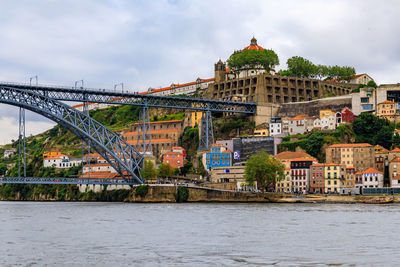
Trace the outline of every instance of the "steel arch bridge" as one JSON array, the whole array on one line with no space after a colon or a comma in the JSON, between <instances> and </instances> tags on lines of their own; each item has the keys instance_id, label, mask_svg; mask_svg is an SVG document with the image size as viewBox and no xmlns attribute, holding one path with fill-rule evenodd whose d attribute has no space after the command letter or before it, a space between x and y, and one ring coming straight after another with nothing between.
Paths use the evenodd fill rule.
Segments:
<instances>
[{"instance_id":1,"label":"steel arch bridge","mask_svg":"<svg viewBox=\"0 0 400 267\"><path fill-rule=\"evenodd\" d=\"M35 92L31 90L21 89L0 85L0 103L8 104L20 107L42 115L68 129L84 141L92 146L121 176L127 184L140 184L144 182L140 175L140 170L143 160L143 156L118 135L87 115L61 102Z\"/></svg>"}]
</instances>

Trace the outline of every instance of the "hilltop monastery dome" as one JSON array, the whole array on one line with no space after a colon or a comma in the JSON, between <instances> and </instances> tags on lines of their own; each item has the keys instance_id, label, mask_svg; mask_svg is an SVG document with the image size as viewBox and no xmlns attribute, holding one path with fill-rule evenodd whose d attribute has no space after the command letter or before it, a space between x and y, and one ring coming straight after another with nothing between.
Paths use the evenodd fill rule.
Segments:
<instances>
[{"instance_id":1,"label":"hilltop monastery dome","mask_svg":"<svg viewBox=\"0 0 400 267\"><path fill-rule=\"evenodd\" d=\"M244 48L243 51L246 50L256 50L260 51L264 50L264 48L258 45L257 44L257 40L254 36L251 40L251 41L250 45Z\"/></svg>"}]
</instances>

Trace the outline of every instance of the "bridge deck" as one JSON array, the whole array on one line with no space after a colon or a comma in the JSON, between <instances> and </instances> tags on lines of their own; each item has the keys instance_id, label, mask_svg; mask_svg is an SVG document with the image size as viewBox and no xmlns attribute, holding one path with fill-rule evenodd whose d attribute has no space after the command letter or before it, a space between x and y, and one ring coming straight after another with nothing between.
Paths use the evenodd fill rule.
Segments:
<instances>
[{"instance_id":1,"label":"bridge deck","mask_svg":"<svg viewBox=\"0 0 400 267\"><path fill-rule=\"evenodd\" d=\"M33 86L28 84L20 83L0 82L0 87L5 87L29 90L32 90L55 100L81 102L104 103L112 104L131 105L168 108L181 109L187 109L203 111L226 112L253 114L256 112L257 103L248 102L223 101L208 99L184 97L179 97L146 95L142 95L137 92L120 92L103 89L99 89L79 88L60 86L37 85Z\"/></svg>"},{"instance_id":2,"label":"bridge deck","mask_svg":"<svg viewBox=\"0 0 400 267\"><path fill-rule=\"evenodd\" d=\"M73 178L51 177L0 177L0 184L2 183L7 184L5 183L14 184L65 184L88 185L132 185L137 184L132 181L130 182L122 179L104 179L84 178L86 179L80 178Z\"/></svg>"}]
</instances>

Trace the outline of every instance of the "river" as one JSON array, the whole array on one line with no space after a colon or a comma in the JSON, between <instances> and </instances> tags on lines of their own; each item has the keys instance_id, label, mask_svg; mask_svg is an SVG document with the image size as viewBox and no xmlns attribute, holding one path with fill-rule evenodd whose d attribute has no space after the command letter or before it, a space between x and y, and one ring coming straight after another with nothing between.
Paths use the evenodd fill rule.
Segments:
<instances>
[{"instance_id":1,"label":"river","mask_svg":"<svg viewBox=\"0 0 400 267\"><path fill-rule=\"evenodd\" d=\"M355 204L351 205L321 204L151 204L52 202L0 202L0 266L167 266L263 266L274 265L278 266L353 265L397 265L400 261L400 244L397 232L400 228L400 205L388 205L380 206Z\"/></svg>"}]
</instances>

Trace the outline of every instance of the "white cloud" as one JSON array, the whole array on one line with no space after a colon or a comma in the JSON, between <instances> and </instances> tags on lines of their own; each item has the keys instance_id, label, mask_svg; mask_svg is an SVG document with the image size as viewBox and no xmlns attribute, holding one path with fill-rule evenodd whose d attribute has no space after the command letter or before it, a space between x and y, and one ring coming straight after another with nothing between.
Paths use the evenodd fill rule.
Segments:
<instances>
[{"instance_id":1,"label":"white cloud","mask_svg":"<svg viewBox=\"0 0 400 267\"><path fill-rule=\"evenodd\" d=\"M208 0L186 1L130 1L126 0L106 1L87 1L71 0L63 1L41 0L34 1L22 0L18 1L0 1L0 8L5 11L0 18L0 80L27 82L32 75L39 75L39 82L72 86L76 80L84 79L88 87L112 88L114 84L123 82L126 88L143 91L150 87L167 86L174 82L179 83L191 81L198 77L207 78L213 76L213 64L219 59L226 60L234 50L242 49L254 34L260 45L278 52L283 69L287 58L295 55L304 56L316 63L346 65L353 65L359 73L367 72L379 83L399 83L400 47L400 37L398 33L400 2L395 0L381 2L369 0L358 0L350 1L340 0L324 1L316 0L300 1L296 0L268 1L216 1ZM0 107L0 117L10 116L6 108Z\"/></svg>"}]
</instances>

